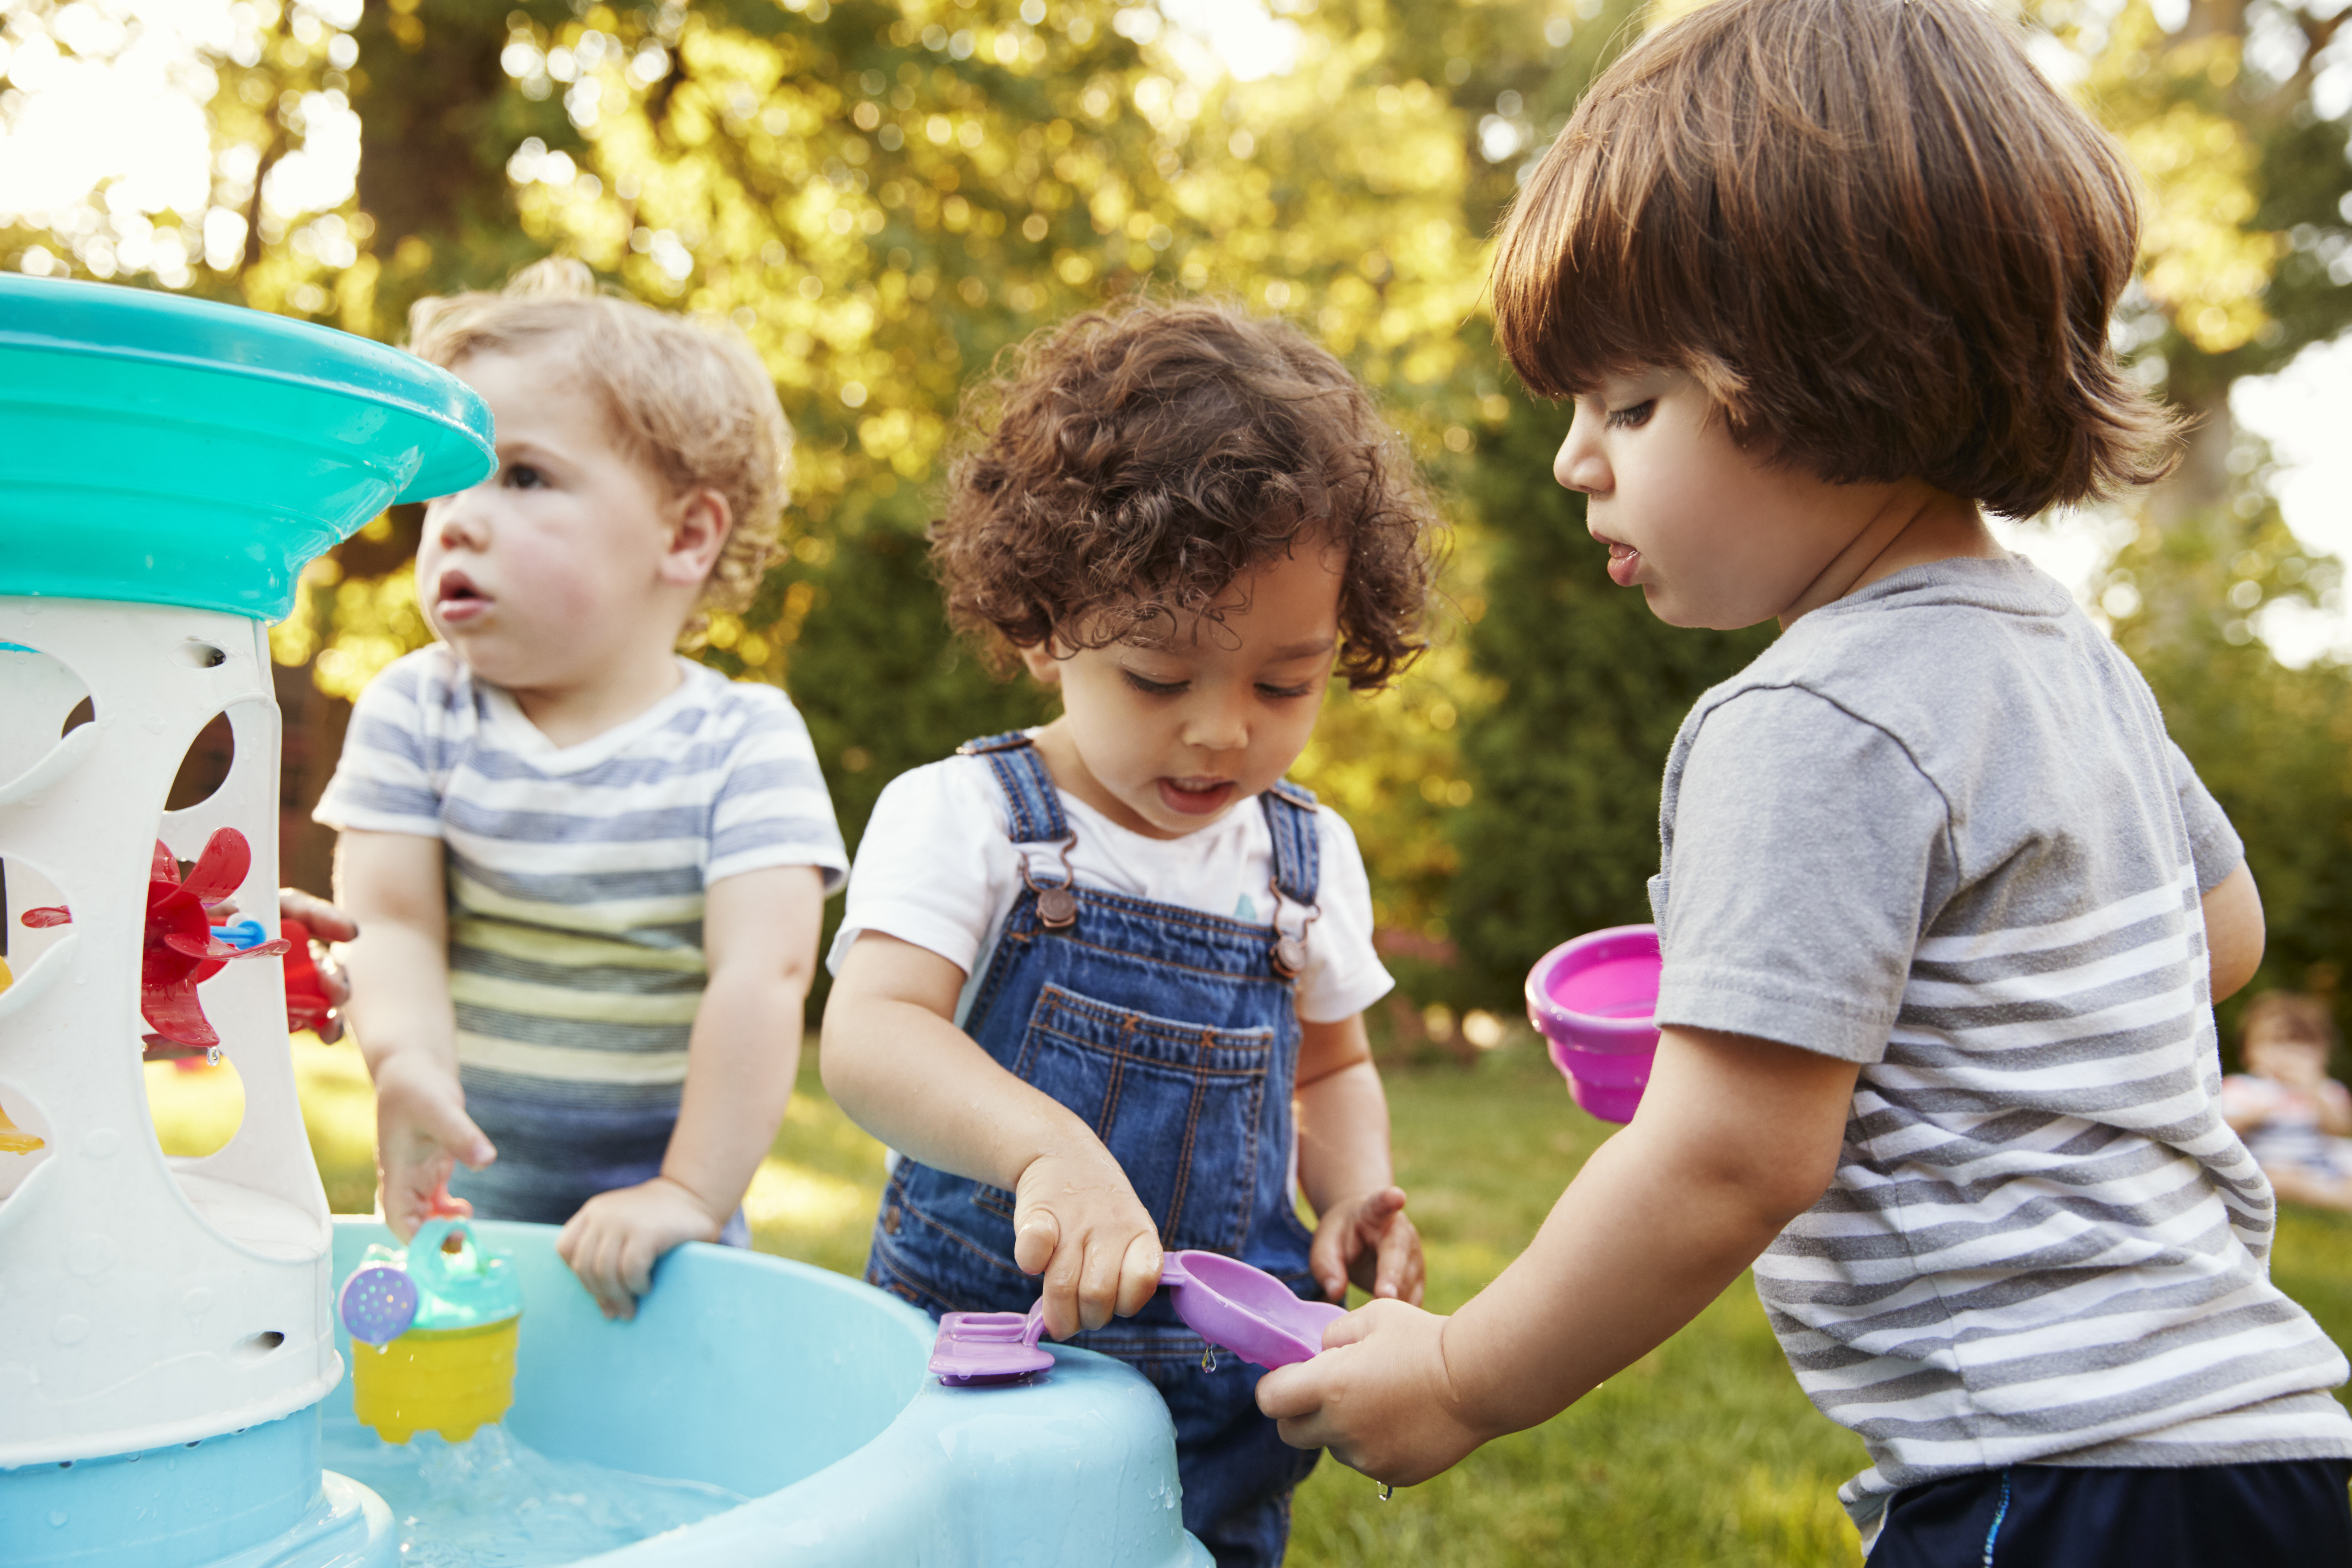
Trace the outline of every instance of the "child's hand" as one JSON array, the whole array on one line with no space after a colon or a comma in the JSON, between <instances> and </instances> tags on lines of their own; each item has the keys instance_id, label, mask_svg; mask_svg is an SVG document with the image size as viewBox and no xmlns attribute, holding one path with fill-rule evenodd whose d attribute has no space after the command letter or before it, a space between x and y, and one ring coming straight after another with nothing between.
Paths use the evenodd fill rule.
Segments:
<instances>
[{"instance_id":1,"label":"child's hand","mask_svg":"<svg viewBox=\"0 0 2352 1568\"><path fill-rule=\"evenodd\" d=\"M344 910L333 904L297 889L280 888L278 896L279 921L299 921L312 934L313 964L331 1011L316 1031L321 1043L333 1044L343 1036L342 1010L351 998L351 986L342 967L329 954L325 944L351 942L358 935L359 926Z\"/></svg>"},{"instance_id":2,"label":"child's hand","mask_svg":"<svg viewBox=\"0 0 2352 1568\"><path fill-rule=\"evenodd\" d=\"M1159 1287L1162 1254L1156 1226L1113 1157L1097 1143L1090 1152L1040 1155L1024 1167L1015 1186L1015 1262L1025 1274L1044 1274L1045 1326L1055 1341L1139 1310Z\"/></svg>"},{"instance_id":3,"label":"child's hand","mask_svg":"<svg viewBox=\"0 0 2352 1568\"><path fill-rule=\"evenodd\" d=\"M559 1233L555 1248L592 1294L607 1319L629 1320L635 1317L637 1299L650 1289L653 1268L658 1259L683 1241L717 1241L729 1215L713 1215L702 1200L684 1184L663 1175L642 1184L601 1194L583 1205Z\"/></svg>"},{"instance_id":4,"label":"child's hand","mask_svg":"<svg viewBox=\"0 0 2352 1568\"><path fill-rule=\"evenodd\" d=\"M1309 1256L1310 1269L1328 1301L1343 1302L1349 1279L1375 1298L1392 1298L1418 1307L1423 1297L1424 1267L1416 1228L1405 1215L1406 1194L1391 1184L1333 1205L1319 1216Z\"/></svg>"},{"instance_id":5,"label":"child's hand","mask_svg":"<svg viewBox=\"0 0 2352 1568\"><path fill-rule=\"evenodd\" d=\"M478 1170L496 1160L496 1150L464 1111L462 1092L452 1076L413 1051L392 1055L378 1064L375 1086L378 1121L377 1161L384 1220L398 1239L405 1243L421 1223L436 1215L469 1215L470 1205L449 1196L446 1186L455 1162Z\"/></svg>"},{"instance_id":6,"label":"child's hand","mask_svg":"<svg viewBox=\"0 0 2352 1568\"><path fill-rule=\"evenodd\" d=\"M1261 1412L1276 1420L1282 1440L1297 1448L1328 1447L1340 1462L1386 1483L1411 1486L1451 1467L1489 1436L1465 1417L1444 1356L1443 1335L1449 1319L1383 1299L1332 1322L1325 1329L1323 1354L1269 1373L1258 1384L1256 1397Z\"/></svg>"}]
</instances>

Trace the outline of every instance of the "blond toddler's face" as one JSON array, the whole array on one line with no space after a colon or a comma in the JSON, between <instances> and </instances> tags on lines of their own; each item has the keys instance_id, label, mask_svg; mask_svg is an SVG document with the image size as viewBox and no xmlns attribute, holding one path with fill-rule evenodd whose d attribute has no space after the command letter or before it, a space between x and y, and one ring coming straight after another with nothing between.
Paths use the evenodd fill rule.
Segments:
<instances>
[{"instance_id":1,"label":"blond toddler's face","mask_svg":"<svg viewBox=\"0 0 2352 1568\"><path fill-rule=\"evenodd\" d=\"M455 365L455 373L485 398L495 418L498 468L478 486L429 503L415 567L418 599L435 632L482 679L520 692L560 689L587 680L621 648L674 641L681 614L676 592L664 593L666 563L673 560L674 519L658 481L618 445L601 403L546 356L477 353Z\"/></svg>"},{"instance_id":2,"label":"blond toddler's face","mask_svg":"<svg viewBox=\"0 0 2352 1568\"><path fill-rule=\"evenodd\" d=\"M1197 831L1272 784L1295 762L1310 735L1333 665L1339 631L1339 562L1322 549L1303 542L1296 556L1276 561L1238 578L1223 597L1223 616L1179 625L1167 645L1128 642L1091 650L1025 648L1022 658L1036 679L1061 688L1065 710L1038 742L1058 784L1123 826L1149 837L1170 839Z\"/></svg>"}]
</instances>

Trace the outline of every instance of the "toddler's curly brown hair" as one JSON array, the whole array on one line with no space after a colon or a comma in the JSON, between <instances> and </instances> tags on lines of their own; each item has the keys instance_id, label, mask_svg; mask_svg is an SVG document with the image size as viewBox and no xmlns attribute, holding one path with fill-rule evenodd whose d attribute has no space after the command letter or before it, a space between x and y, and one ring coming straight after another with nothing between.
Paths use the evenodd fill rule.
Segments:
<instances>
[{"instance_id":1,"label":"toddler's curly brown hair","mask_svg":"<svg viewBox=\"0 0 2352 1568\"><path fill-rule=\"evenodd\" d=\"M1379 689L1417 658L1442 524L1409 452L1341 363L1295 327L1214 301L1139 302L1072 317L1010 351L994 375L968 393L962 413L967 447L950 465L945 513L930 529L932 558L954 626L978 639L999 671L1011 668L1013 650L1049 643L1077 649L1166 637L1195 617L1214 624L1223 593L1241 574L1304 546L1344 553L1338 672L1356 690Z\"/></svg>"}]
</instances>

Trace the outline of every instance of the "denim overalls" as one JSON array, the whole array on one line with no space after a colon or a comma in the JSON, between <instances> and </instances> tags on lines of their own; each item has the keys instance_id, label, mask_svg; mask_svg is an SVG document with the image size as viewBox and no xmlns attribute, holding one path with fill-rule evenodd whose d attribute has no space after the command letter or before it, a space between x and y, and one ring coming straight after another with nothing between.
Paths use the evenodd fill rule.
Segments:
<instances>
[{"instance_id":1,"label":"denim overalls","mask_svg":"<svg viewBox=\"0 0 2352 1568\"><path fill-rule=\"evenodd\" d=\"M1283 781L1260 797L1271 830L1279 909L1273 927L1086 888L1033 874L1007 917L963 1027L1000 1064L1085 1118L1118 1160L1169 1249L1206 1249L1237 1257L1279 1277L1301 1296L1318 1296L1307 1263L1311 1237L1291 1205L1292 1096L1299 1039L1292 982L1316 900L1318 838L1312 794ZM1254 1404L1259 1370L1221 1354L1213 1372L1202 1372L1203 1342L1180 1323L1162 1292L1138 1313L1072 1340L1134 1364L1166 1398L1177 1430L1184 1523L1226 1567L1279 1563L1288 1533L1290 1492L1320 1456L1287 1447ZM1013 1194L901 1158L883 1198L866 1278L929 1310L1025 1310L1043 1287L1013 1264ZM1014 732L968 742L960 752L985 756L1005 792L1013 842L1066 846L1075 842L1049 773L1026 736Z\"/></svg>"}]
</instances>

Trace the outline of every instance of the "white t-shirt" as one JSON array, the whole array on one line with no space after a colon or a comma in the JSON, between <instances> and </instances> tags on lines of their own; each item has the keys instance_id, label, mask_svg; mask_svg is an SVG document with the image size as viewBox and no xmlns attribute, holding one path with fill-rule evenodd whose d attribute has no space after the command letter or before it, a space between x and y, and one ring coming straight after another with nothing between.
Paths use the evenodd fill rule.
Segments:
<instances>
[{"instance_id":1,"label":"white t-shirt","mask_svg":"<svg viewBox=\"0 0 2352 1568\"><path fill-rule=\"evenodd\" d=\"M1017 846L1010 839L1005 795L986 757L957 755L905 773L888 784L876 805L855 858L842 924L827 960L836 973L853 942L866 931L887 934L938 953L967 973L955 1019L961 1026L1005 920L1024 888L1023 852L1040 886L1064 881L1061 843ZM1175 839L1150 838L1118 825L1062 790L1059 803L1076 837L1069 863L1076 883L1084 887L1263 924L1274 920L1272 838L1259 801L1243 801L1206 827ZM1307 965L1297 980L1297 1012L1308 1023L1335 1023L1360 1012L1394 984L1373 948L1370 887L1354 836L1338 814L1319 805L1318 915L1307 934ZM1284 931L1296 933L1306 912L1286 897L1279 922Z\"/></svg>"}]
</instances>

